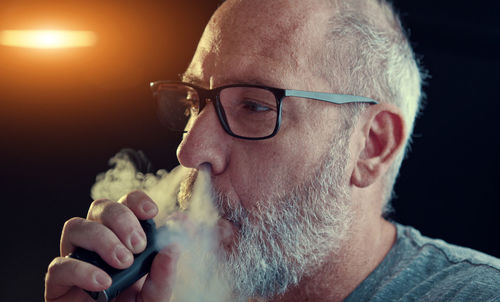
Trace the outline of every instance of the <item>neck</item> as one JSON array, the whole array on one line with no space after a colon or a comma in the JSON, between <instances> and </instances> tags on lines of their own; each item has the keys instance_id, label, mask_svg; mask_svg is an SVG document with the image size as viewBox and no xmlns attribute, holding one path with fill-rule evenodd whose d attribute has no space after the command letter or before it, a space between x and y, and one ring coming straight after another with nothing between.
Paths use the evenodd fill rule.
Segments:
<instances>
[{"instance_id":1,"label":"neck","mask_svg":"<svg viewBox=\"0 0 500 302\"><path fill-rule=\"evenodd\" d=\"M331 255L324 265L311 275L302 279L300 283L281 296L271 299L270 302L317 301L342 301L378 266L395 242L396 233L395 226L385 220L381 217L368 217L362 214L356 217L351 237L344 244L345 247L336 255ZM367 213L362 211L358 211L358 213Z\"/></svg>"}]
</instances>

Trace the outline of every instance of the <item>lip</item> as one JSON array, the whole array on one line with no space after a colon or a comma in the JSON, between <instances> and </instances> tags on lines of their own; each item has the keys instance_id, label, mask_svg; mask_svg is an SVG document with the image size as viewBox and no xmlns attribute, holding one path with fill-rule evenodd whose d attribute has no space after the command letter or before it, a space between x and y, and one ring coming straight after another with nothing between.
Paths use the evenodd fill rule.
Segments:
<instances>
[{"instance_id":1,"label":"lip","mask_svg":"<svg viewBox=\"0 0 500 302\"><path fill-rule=\"evenodd\" d=\"M231 221L225 218L220 218L217 223L218 232L219 234L221 243L225 246L231 246L235 240L238 236L240 227L237 223Z\"/></svg>"},{"instance_id":2,"label":"lip","mask_svg":"<svg viewBox=\"0 0 500 302\"><path fill-rule=\"evenodd\" d=\"M241 228L241 224L237 222L232 220L225 217L220 217L218 221L219 226L222 227L230 227L236 231L239 231Z\"/></svg>"},{"instance_id":3,"label":"lip","mask_svg":"<svg viewBox=\"0 0 500 302\"><path fill-rule=\"evenodd\" d=\"M233 225L237 230L240 230L241 229L241 225L240 223L230 219L223 217L225 218L220 218L223 219L227 221Z\"/></svg>"}]
</instances>

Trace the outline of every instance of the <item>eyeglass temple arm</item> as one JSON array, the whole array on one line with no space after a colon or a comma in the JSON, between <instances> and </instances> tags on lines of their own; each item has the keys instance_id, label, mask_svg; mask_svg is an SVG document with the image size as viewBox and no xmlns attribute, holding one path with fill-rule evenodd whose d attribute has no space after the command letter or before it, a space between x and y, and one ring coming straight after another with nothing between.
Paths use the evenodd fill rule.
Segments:
<instances>
[{"instance_id":1,"label":"eyeglass temple arm","mask_svg":"<svg viewBox=\"0 0 500 302\"><path fill-rule=\"evenodd\" d=\"M298 90L285 90L285 96L300 97L319 100L337 104L354 103L363 103L378 104L378 102L370 98L359 96L348 95L342 94L337 94L318 92L314 92Z\"/></svg>"}]
</instances>

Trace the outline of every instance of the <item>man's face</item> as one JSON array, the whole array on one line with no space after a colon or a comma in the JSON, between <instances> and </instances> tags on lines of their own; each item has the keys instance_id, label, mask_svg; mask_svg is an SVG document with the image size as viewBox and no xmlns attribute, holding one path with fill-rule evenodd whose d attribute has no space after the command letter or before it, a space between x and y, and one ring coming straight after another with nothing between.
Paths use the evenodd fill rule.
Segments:
<instances>
[{"instance_id":1,"label":"man's face","mask_svg":"<svg viewBox=\"0 0 500 302\"><path fill-rule=\"evenodd\" d=\"M348 195L346 186L348 159L348 143L344 140L343 146L336 146L342 124L338 108L334 105L298 98L286 98L283 104L283 120L278 134L271 139L256 141L237 139L224 132L218 120L213 105L208 104L203 111L191 124L178 149L178 160L184 166L195 169L206 163L210 164L214 189L219 196L217 204L223 213L223 217L233 221L233 239L240 237L241 242L234 247L230 265L239 267L242 282L271 281L262 277L261 271L248 272L255 261L278 262L279 253L285 254L273 270L267 271L268 275L289 275L294 266L299 268L291 278L294 283L307 269L305 263L297 263L297 256L311 257L312 250L301 250L296 246L284 244L286 235L291 238L304 227L302 217L309 214L313 217L323 212L324 217L308 227L308 231L321 230L310 242L304 244L313 246L329 240L329 245L318 246L322 253L334 249L338 241L331 242L340 233L345 233L345 221L349 219L344 206ZM185 81L191 81L208 89L228 84L249 83L285 88L328 92L332 89L314 73L314 54L320 51L319 46L324 33L317 29L329 19L324 10L310 11L307 5L294 2L295 7L288 7L285 1L233 1L227 1L216 13L207 27L193 59L185 75ZM252 288L264 296L290 284L278 284L272 288ZM243 262L238 262L245 254L247 271ZM321 186L314 185L320 178L324 179ZM275 258L265 256L274 251ZM338 180L336 184L331 183L333 178ZM291 204L295 207L286 211Z\"/></svg>"},{"instance_id":2,"label":"man's face","mask_svg":"<svg viewBox=\"0 0 500 302\"><path fill-rule=\"evenodd\" d=\"M335 105L309 100L289 97L284 100L282 124L278 134L270 139L259 141L250 141L234 138L225 133L218 120L213 105L209 104L197 118L179 146L177 153L179 161L185 167L196 168L205 163L211 164L214 187L218 192L241 204L251 212L257 200L272 199L306 182L318 169L318 165L331 148L331 142L340 124L339 112ZM292 8L267 7L269 1L251 1L250 5L240 2L235 3L228 1L217 12L207 27L193 59L186 73L185 81L193 81L202 86L212 88L227 84L250 83L293 89L329 91L330 87L314 73L311 55L323 33L318 31L304 16L299 16L294 23L286 12ZM327 21L327 16L320 13L314 13L315 24ZM297 12L308 8L293 7Z\"/></svg>"}]
</instances>

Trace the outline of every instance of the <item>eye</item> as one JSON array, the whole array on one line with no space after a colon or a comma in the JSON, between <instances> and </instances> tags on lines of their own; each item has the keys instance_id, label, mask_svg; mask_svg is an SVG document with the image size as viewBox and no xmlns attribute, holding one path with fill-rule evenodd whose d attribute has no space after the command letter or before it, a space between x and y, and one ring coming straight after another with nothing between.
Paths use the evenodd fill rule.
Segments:
<instances>
[{"instance_id":1,"label":"eye","mask_svg":"<svg viewBox=\"0 0 500 302\"><path fill-rule=\"evenodd\" d=\"M254 112L266 112L272 110L272 108L268 107L268 106L257 101L247 99L245 100L244 100L242 104L243 108L249 111Z\"/></svg>"}]
</instances>

